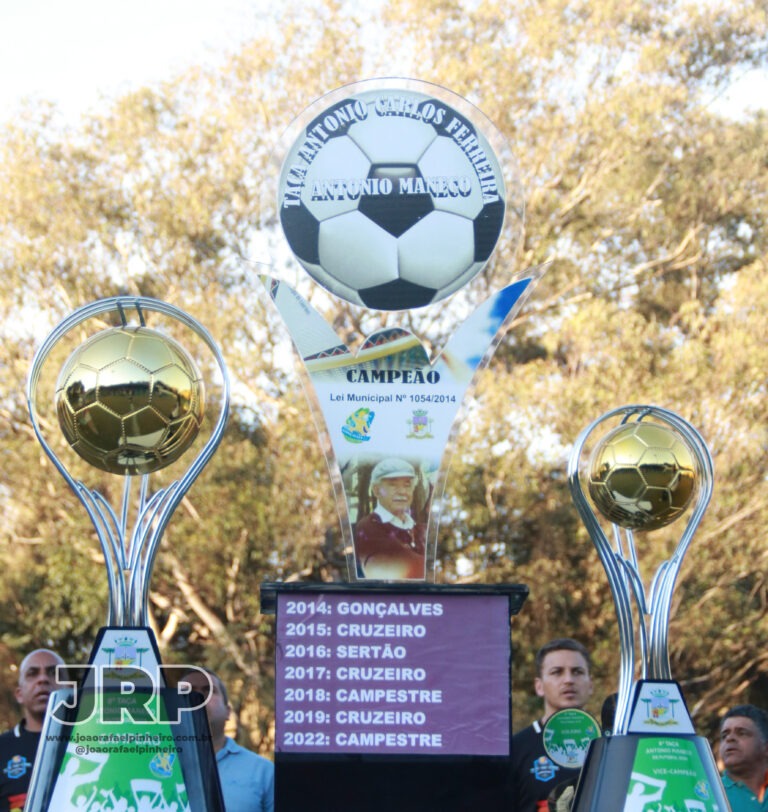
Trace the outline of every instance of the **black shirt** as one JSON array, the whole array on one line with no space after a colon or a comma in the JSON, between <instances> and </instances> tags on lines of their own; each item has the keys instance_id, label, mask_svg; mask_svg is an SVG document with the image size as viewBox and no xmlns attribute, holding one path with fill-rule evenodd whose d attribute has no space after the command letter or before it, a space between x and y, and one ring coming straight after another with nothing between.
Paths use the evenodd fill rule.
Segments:
<instances>
[{"instance_id":1,"label":"black shirt","mask_svg":"<svg viewBox=\"0 0 768 812\"><path fill-rule=\"evenodd\" d=\"M581 770L561 767L552 761L546 753L543 743L543 729L540 723L536 721L513 736L511 744L512 784L512 794L514 801L512 808L516 812L535 812L548 809L546 799L554 787L564 781L577 778Z\"/></svg>"},{"instance_id":2,"label":"black shirt","mask_svg":"<svg viewBox=\"0 0 768 812\"><path fill-rule=\"evenodd\" d=\"M10 730L0 735L0 812L17 812L23 809L41 733L27 731L23 721Z\"/></svg>"}]
</instances>

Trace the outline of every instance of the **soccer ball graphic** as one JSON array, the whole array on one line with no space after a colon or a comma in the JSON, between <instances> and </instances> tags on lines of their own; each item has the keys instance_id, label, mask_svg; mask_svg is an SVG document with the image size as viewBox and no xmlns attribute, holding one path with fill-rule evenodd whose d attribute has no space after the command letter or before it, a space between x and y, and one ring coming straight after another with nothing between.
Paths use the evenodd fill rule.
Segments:
<instances>
[{"instance_id":1,"label":"soccer ball graphic","mask_svg":"<svg viewBox=\"0 0 768 812\"><path fill-rule=\"evenodd\" d=\"M693 495L696 482L696 470L693 453L687 442L673 429L657 423L638 421L621 425L610 432L596 446L590 458L588 490L598 510L610 521L627 529L654 530L673 522L685 511Z\"/></svg>"},{"instance_id":2,"label":"soccer ball graphic","mask_svg":"<svg viewBox=\"0 0 768 812\"><path fill-rule=\"evenodd\" d=\"M58 377L55 395L55 404L60 426L68 443L87 462L107 472L122 475L139 475L151 473L172 463L192 444L200 429L204 410L204 385L194 361L176 341L154 330L144 327L121 326L101 331L77 348L67 360Z\"/></svg>"},{"instance_id":3,"label":"soccer ball graphic","mask_svg":"<svg viewBox=\"0 0 768 812\"><path fill-rule=\"evenodd\" d=\"M290 249L310 275L327 290L352 303L379 310L401 310L421 307L442 299L466 285L486 265L498 241L505 215L505 191L501 170L489 142L468 119L442 102L420 93L381 90L346 98L325 110L303 129L283 164L280 180L280 220Z\"/></svg>"}]
</instances>

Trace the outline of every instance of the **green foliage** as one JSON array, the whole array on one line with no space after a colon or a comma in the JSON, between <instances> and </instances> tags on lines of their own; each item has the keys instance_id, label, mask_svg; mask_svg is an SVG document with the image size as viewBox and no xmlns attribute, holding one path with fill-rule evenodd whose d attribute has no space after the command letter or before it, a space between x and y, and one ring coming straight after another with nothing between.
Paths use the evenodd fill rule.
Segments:
<instances>
[{"instance_id":1,"label":"green foliage","mask_svg":"<svg viewBox=\"0 0 768 812\"><path fill-rule=\"evenodd\" d=\"M257 278L271 262L277 275L296 275L274 230L277 160L288 123L312 100L342 84L375 75L417 75L468 97L508 138L525 194L525 234L519 248L503 247L478 286L435 309L399 315L368 313L323 300L329 320L351 345L382 324L402 323L439 349L464 299L475 301L534 263L549 262L547 272L481 381L458 438L440 533L439 579L528 583L532 595L514 622L516 726L538 712L531 687L533 652L550 636L580 637L594 652L598 683L593 711L615 686L618 657L616 624L605 576L570 501L565 475L568 451L581 430L604 411L629 403L651 403L675 410L699 429L715 455L716 494L678 582L671 633L673 667L702 731L710 734L722 709L744 699L768 705L767 460L768 284L766 270L766 114L735 121L719 116L712 101L733 76L750 66L766 67L768 28L763 4L542 0L511 3L498 0L388 0L374 13L332 0L276 7L262 29L217 71L194 70L156 88L131 93L75 127L61 128L54 110L40 107L16 118L0 132L0 358L3 530L0 536L0 664L7 669L27 648L50 643L71 657L85 653L105 617L106 585L98 544L80 505L39 449L26 416L25 379L35 349L49 329L79 305L120 292L139 293L174 303L197 318L222 346L234 384L234 409L224 442L169 524L155 568L149 605L166 660L209 663L226 677L245 739L266 751L272 744L273 620L259 615L259 583L273 579L344 580L330 480L285 336ZM675 527L642 540L654 565L669 554ZM120 483L102 477L98 485L119 499ZM6 687L4 719L15 713Z\"/></svg>"}]
</instances>

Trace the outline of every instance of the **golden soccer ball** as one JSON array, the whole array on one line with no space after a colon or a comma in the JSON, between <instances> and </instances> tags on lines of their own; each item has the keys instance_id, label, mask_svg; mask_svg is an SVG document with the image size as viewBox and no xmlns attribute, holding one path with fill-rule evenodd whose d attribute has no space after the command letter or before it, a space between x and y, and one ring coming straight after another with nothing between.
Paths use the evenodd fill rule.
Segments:
<instances>
[{"instance_id":1,"label":"golden soccer ball","mask_svg":"<svg viewBox=\"0 0 768 812\"><path fill-rule=\"evenodd\" d=\"M144 327L121 326L104 330L91 337L71 354L61 371L56 384L55 405L60 426L68 443L85 461L107 472L122 475L139 475L152 473L174 462L188 449L198 434L204 414L204 385L195 362L181 345L158 331Z\"/></svg>"},{"instance_id":2,"label":"golden soccer ball","mask_svg":"<svg viewBox=\"0 0 768 812\"><path fill-rule=\"evenodd\" d=\"M687 442L676 430L658 423L638 421L617 426L598 443L590 457L588 491L596 507L606 519L624 528L635 530L654 530L671 523L684 513L694 494L696 482L696 469L694 453Z\"/></svg>"}]
</instances>

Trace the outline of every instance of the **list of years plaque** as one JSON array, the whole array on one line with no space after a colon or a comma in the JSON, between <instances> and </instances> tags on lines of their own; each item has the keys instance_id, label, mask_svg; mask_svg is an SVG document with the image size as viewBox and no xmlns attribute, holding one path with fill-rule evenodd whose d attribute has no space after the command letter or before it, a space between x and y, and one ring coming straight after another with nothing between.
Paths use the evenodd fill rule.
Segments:
<instances>
[{"instance_id":1,"label":"list of years plaque","mask_svg":"<svg viewBox=\"0 0 768 812\"><path fill-rule=\"evenodd\" d=\"M505 595L345 594L278 595L277 614L276 695L276 751L286 753L347 753L449 755L508 755L510 734L510 630L509 603Z\"/></svg>"}]
</instances>

